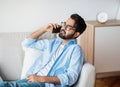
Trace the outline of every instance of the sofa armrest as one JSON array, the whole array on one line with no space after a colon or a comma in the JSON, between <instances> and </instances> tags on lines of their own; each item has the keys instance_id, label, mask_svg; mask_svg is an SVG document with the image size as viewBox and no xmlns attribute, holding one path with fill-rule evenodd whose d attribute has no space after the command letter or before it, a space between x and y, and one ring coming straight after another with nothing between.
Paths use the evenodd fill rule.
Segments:
<instances>
[{"instance_id":1,"label":"sofa armrest","mask_svg":"<svg viewBox=\"0 0 120 87\"><path fill-rule=\"evenodd\" d=\"M81 74L76 85L73 87L94 87L95 79L95 67L91 64L87 62L84 63L86 64L84 64L82 69Z\"/></svg>"}]
</instances>

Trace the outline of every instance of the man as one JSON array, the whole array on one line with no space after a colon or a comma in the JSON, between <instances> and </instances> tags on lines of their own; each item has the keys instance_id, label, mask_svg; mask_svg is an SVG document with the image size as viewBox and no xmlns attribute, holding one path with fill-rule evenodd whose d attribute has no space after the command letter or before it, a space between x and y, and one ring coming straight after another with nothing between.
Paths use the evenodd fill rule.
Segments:
<instances>
[{"instance_id":1,"label":"man","mask_svg":"<svg viewBox=\"0 0 120 87\"><path fill-rule=\"evenodd\" d=\"M80 46L76 44L75 39L79 36L85 31L86 27L86 25L84 19L77 14L72 14L64 24L62 24L60 32L58 38L51 40L38 40L39 37L46 32L51 32L53 29L54 28L56 29L61 26L57 24L52 24L52 23L45 26L28 36L22 43L23 46L28 47L29 47L40 50L46 53L46 55L43 55L37 58L33 65L31 67L26 74L26 78L25 76L24 79L13 82L2 82L0 83L0 87L40 87L69 87L73 85L76 82L81 71L84 60L84 55Z\"/></svg>"}]
</instances>

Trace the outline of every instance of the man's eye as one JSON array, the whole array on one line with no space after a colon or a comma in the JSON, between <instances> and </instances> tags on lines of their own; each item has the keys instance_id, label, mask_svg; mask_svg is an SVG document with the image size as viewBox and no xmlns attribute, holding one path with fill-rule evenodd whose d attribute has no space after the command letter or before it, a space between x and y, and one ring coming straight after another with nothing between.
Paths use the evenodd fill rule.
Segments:
<instances>
[{"instance_id":1,"label":"man's eye","mask_svg":"<svg viewBox=\"0 0 120 87\"><path fill-rule=\"evenodd\" d=\"M73 28L69 25L66 27L71 28Z\"/></svg>"}]
</instances>

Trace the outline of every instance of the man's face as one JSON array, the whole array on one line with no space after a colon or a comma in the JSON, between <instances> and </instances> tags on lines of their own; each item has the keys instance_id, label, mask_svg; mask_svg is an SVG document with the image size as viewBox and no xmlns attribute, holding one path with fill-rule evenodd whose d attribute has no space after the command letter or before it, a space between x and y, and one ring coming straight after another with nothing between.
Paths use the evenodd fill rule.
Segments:
<instances>
[{"instance_id":1,"label":"man's face","mask_svg":"<svg viewBox=\"0 0 120 87\"><path fill-rule=\"evenodd\" d=\"M75 26L74 28L75 21L73 19L69 18L66 22L67 23L63 26L62 27L60 31L59 36L60 37L63 39L67 40L72 39L74 38L75 30Z\"/></svg>"}]
</instances>

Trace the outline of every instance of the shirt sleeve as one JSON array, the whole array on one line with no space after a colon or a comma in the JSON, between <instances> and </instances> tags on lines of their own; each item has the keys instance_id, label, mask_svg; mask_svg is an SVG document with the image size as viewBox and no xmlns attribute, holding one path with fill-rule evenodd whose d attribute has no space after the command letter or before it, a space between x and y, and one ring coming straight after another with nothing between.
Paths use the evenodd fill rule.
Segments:
<instances>
[{"instance_id":1,"label":"shirt sleeve","mask_svg":"<svg viewBox=\"0 0 120 87\"><path fill-rule=\"evenodd\" d=\"M45 49L49 46L49 40L45 39L46 40L40 40L29 38L25 38L23 42L22 43L23 48L24 47L28 47L40 50L44 50Z\"/></svg>"},{"instance_id":2,"label":"shirt sleeve","mask_svg":"<svg viewBox=\"0 0 120 87\"><path fill-rule=\"evenodd\" d=\"M73 54L72 52L71 57L71 58L68 70L67 69L67 73L59 74L58 77L60 79L61 85L69 85L70 86L74 84L77 80L79 76L83 65L84 59L84 55L81 48L77 46L74 48Z\"/></svg>"}]
</instances>

